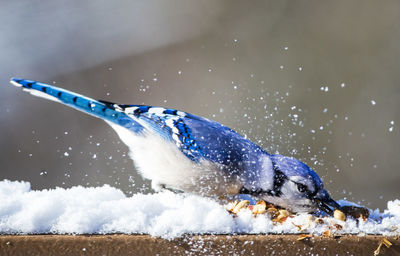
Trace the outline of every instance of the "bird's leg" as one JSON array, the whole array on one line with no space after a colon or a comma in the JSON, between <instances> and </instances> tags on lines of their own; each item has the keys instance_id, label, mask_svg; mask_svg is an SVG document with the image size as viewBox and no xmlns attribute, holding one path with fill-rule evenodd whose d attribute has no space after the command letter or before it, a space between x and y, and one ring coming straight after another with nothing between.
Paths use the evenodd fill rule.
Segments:
<instances>
[{"instance_id":1,"label":"bird's leg","mask_svg":"<svg viewBox=\"0 0 400 256\"><path fill-rule=\"evenodd\" d=\"M157 192L163 192L168 190L174 193L183 193L185 192L181 190L168 187L166 185L153 180L151 184L153 190L155 190Z\"/></svg>"}]
</instances>

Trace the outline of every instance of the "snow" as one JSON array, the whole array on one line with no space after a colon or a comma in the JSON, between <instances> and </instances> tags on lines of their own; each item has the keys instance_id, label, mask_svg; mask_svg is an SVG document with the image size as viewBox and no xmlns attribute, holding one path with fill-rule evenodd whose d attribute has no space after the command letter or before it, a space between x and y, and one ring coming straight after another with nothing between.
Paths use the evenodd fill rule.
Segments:
<instances>
[{"instance_id":1,"label":"snow","mask_svg":"<svg viewBox=\"0 0 400 256\"><path fill-rule=\"evenodd\" d=\"M119 189L106 185L99 187L87 187L77 186L65 189L61 188L46 190L32 190L29 182L2 180L0 184L0 234L35 234L39 233L78 234L137 233L148 234L169 239L186 234L196 234L209 233L213 234L250 233L311 233L319 235L330 228L333 233L338 234L348 233L361 235L366 234L400 235L400 200L389 201L387 209L382 212L370 210L370 218L366 221L349 218L344 222L330 217L323 217L323 223L315 221L318 217L308 214L300 214L288 219L281 224L272 221L268 214L263 214L255 216L247 209L242 210L235 216L229 213L220 202L213 199L187 194L175 194L169 191L152 194L138 194L128 197ZM345 201L338 201L343 205L348 205L352 203ZM343 229L338 229L334 224L339 224Z\"/></svg>"}]
</instances>

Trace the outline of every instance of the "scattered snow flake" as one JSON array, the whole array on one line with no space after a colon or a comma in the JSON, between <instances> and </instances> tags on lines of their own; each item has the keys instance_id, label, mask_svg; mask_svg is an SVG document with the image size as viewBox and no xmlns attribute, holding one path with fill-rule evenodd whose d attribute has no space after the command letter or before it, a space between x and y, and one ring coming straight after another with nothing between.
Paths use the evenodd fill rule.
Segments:
<instances>
[{"instance_id":1,"label":"scattered snow flake","mask_svg":"<svg viewBox=\"0 0 400 256\"><path fill-rule=\"evenodd\" d=\"M328 92L329 90L328 86L322 86L320 89L321 91Z\"/></svg>"}]
</instances>

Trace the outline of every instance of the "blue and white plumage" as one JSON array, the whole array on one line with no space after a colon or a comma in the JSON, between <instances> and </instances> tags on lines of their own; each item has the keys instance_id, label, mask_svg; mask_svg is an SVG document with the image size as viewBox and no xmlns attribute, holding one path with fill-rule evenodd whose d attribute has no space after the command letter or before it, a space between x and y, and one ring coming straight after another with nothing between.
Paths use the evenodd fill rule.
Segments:
<instances>
[{"instance_id":1,"label":"blue and white plumage","mask_svg":"<svg viewBox=\"0 0 400 256\"><path fill-rule=\"evenodd\" d=\"M137 168L142 176L152 181L152 186L155 190L165 188L211 196L216 195L231 195L243 193L252 195L295 212L311 212L319 209L329 213L339 206L329 195L318 175L305 164L294 158L269 154L257 145L246 139L231 129L211 120L184 112L165 108L140 105L122 105L93 99L53 86L29 80L13 78L11 83L24 89L34 95L56 101L105 120L117 132L121 139L131 149L131 155Z\"/></svg>"}]
</instances>

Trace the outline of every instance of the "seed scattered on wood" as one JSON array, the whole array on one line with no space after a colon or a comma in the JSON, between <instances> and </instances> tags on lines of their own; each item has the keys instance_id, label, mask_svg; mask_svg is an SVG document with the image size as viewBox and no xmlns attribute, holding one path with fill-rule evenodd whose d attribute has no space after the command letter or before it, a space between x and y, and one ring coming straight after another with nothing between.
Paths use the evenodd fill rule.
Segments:
<instances>
[{"instance_id":1,"label":"seed scattered on wood","mask_svg":"<svg viewBox=\"0 0 400 256\"><path fill-rule=\"evenodd\" d=\"M243 208L247 207L249 204L250 203L249 200L244 200L242 201L241 201L237 204L236 204L232 210L232 212L236 214L237 213Z\"/></svg>"},{"instance_id":2,"label":"seed scattered on wood","mask_svg":"<svg viewBox=\"0 0 400 256\"><path fill-rule=\"evenodd\" d=\"M382 245L385 245L388 249L392 244L388 239L384 238L382 238L379 244L377 249L374 252L374 256L376 256L380 254L380 252Z\"/></svg>"},{"instance_id":3,"label":"seed scattered on wood","mask_svg":"<svg viewBox=\"0 0 400 256\"><path fill-rule=\"evenodd\" d=\"M313 235L311 234L301 234L297 239L297 241L305 240L304 239L313 237Z\"/></svg>"}]
</instances>

